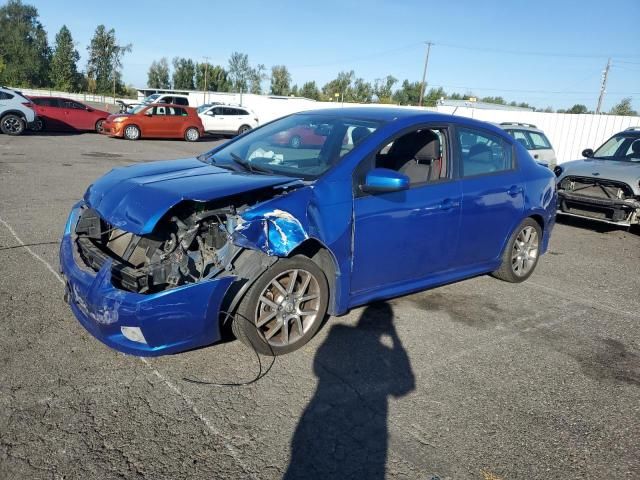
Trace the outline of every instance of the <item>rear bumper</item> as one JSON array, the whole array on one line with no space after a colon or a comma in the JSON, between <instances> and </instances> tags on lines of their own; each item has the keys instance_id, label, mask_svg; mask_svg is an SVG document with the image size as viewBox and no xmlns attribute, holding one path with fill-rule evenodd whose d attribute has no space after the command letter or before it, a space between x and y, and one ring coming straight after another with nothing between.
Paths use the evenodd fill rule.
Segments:
<instances>
[{"instance_id":1,"label":"rear bumper","mask_svg":"<svg viewBox=\"0 0 640 480\"><path fill-rule=\"evenodd\" d=\"M148 295L129 292L114 287L111 281L111 261L107 261L97 273L84 266L75 249L73 237L74 224L78 217L79 205L75 205L70 215L60 249L60 269L66 283L66 297L73 313L84 328L96 338L108 346L124 353L141 356L156 356L175 353L211 344L220 340L219 318L222 301L234 277L203 281ZM142 340L135 341L123 333L132 330L140 332Z\"/></svg>"},{"instance_id":2,"label":"rear bumper","mask_svg":"<svg viewBox=\"0 0 640 480\"><path fill-rule=\"evenodd\" d=\"M622 226L628 226L640 223L640 200L632 199L615 199L591 197L558 190L558 203L557 214L584 218Z\"/></svg>"}]
</instances>

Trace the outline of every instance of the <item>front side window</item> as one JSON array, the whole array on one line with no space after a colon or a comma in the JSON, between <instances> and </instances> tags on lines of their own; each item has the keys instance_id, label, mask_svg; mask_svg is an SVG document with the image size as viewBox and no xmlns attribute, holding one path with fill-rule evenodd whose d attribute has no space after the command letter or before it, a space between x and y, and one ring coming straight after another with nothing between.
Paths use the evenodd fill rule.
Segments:
<instances>
[{"instance_id":1,"label":"front side window","mask_svg":"<svg viewBox=\"0 0 640 480\"><path fill-rule=\"evenodd\" d=\"M488 132L467 128L458 128L458 138L461 150L461 164L462 168L461 175L465 177L487 174L510 170L513 168L513 159L511 146L499 136Z\"/></svg>"},{"instance_id":2,"label":"front side window","mask_svg":"<svg viewBox=\"0 0 640 480\"><path fill-rule=\"evenodd\" d=\"M270 173L312 180L319 177L335 165L361 141L380 127L381 122L370 120L345 118L336 116L303 113L289 116L275 121L264 127L252 131L213 154L205 154L199 158L221 166L232 166L235 170L239 167L255 173ZM359 136L353 141L354 132L359 129Z\"/></svg>"}]
</instances>

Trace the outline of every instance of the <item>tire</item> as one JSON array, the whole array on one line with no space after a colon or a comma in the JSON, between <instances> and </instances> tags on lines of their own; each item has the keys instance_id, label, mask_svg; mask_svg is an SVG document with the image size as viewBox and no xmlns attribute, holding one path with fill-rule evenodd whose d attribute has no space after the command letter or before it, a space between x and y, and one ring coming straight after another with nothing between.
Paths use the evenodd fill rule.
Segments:
<instances>
[{"instance_id":1,"label":"tire","mask_svg":"<svg viewBox=\"0 0 640 480\"><path fill-rule=\"evenodd\" d=\"M37 118L33 124L31 128L32 131L37 132L41 132L45 130L45 124L43 119Z\"/></svg>"},{"instance_id":2,"label":"tire","mask_svg":"<svg viewBox=\"0 0 640 480\"><path fill-rule=\"evenodd\" d=\"M321 268L306 256L298 255L291 258L281 259L260 276L244 295L237 309L232 326L232 331L237 338L260 354L274 356L289 353L298 349L308 342L316 333L324 321L328 302L329 291L326 278Z\"/></svg>"},{"instance_id":3,"label":"tire","mask_svg":"<svg viewBox=\"0 0 640 480\"><path fill-rule=\"evenodd\" d=\"M251 127L248 125L242 125L238 130L238 135L241 135L251 130Z\"/></svg>"},{"instance_id":4,"label":"tire","mask_svg":"<svg viewBox=\"0 0 640 480\"><path fill-rule=\"evenodd\" d=\"M105 119L100 119L96 122L95 127L95 131L98 133L102 133L103 129L103 125L105 121Z\"/></svg>"},{"instance_id":5,"label":"tire","mask_svg":"<svg viewBox=\"0 0 640 480\"><path fill-rule=\"evenodd\" d=\"M542 231L540 225L533 218L525 218L513 232L505 249L502 255L502 262L500 268L492 273L493 277L512 283L519 283L524 281L531 276L537 265L539 257L540 244L542 237Z\"/></svg>"},{"instance_id":6,"label":"tire","mask_svg":"<svg viewBox=\"0 0 640 480\"><path fill-rule=\"evenodd\" d=\"M123 134L123 135L125 139L134 141L139 139L141 135L140 134L140 130L137 126L133 125L129 125L125 127Z\"/></svg>"},{"instance_id":7,"label":"tire","mask_svg":"<svg viewBox=\"0 0 640 480\"><path fill-rule=\"evenodd\" d=\"M301 142L301 137L297 135L294 135L289 141L289 146L296 149L301 147L302 141Z\"/></svg>"},{"instance_id":8,"label":"tire","mask_svg":"<svg viewBox=\"0 0 640 480\"><path fill-rule=\"evenodd\" d=\"M198 129L194 127L190 127L185 131L184 135L184 139L189 142L194 142L198 141L200 137L200 133Z\"/></svg>"},{"instance_id":9,"label":"tire","mask_svg":"<svg viewBox=\"0 0 640 480\"><path fill-rule=\"evenodd\" d=\"M4 134L13 136L17 136L23 134L26 126L25 121L20 116L13 114L7 114L0 119L0 129Z\"/></svg>"}]
</instances>

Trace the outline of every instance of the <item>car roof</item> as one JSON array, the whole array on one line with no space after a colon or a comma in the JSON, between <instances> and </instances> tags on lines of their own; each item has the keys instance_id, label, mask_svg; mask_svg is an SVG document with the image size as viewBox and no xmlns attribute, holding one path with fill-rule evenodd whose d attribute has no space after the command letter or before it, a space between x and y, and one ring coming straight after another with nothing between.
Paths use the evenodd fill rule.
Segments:
<instances>
[{"instance_id":1,"label":"car roof","mask_svg":"<svg viewBox=\"0 0 640 480\"><path fill-rule=\"evenodd\" d=\"M191 111L195 111L195 108L190 106L174 104L164 103L149 103L147 104L143 104L147 107L157 107L161 106L172 107L182 108Z\"/></svg>"},{"instance_id":2,"label":"car roof","mask_svg":"<svg viewBox=\"0 0 640 480\"><path fill-rule=\"evenodd\" d=\"M415 107L413 108L409 107L405 108L399 107L352 107L310 110L296 113L296 115L326 115L351 118L356 119L389 122L404 120L412 120L416 122L444 122L481 128L489 129L498 132L507 137L510 138L504 130L490 123L460 116L435 112Z\"/></svg>"},{"instance_id":3,"label":"car roof","mask_svg":"<svg viewBox=\"0 0 640 480\"><path fill-rule=\"evenodd\" d=\"M516 122L503 122L496 125L501 128L507 130L518 130L531 131L539 133L543 133L543 131L536 126L531 124Z\"/></svg>"}]
</instances>

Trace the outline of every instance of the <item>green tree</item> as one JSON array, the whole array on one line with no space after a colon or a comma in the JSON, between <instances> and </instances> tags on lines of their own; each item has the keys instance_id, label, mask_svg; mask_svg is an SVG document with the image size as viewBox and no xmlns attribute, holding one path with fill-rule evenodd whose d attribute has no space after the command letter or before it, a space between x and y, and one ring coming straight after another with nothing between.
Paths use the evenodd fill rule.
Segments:
<instances>
[{"instance_id":1,"label":"green tree","mask_svg":"<svg viewBox=\"0 0 640 480\"><path fill-rule=\"evenodd\" d=\"M480 99L481 102L488 103L503 105L506 105L507 103L502 96L488 96ZM514 101L512 106L516 106Z\"/></svg>"},{"instance_id":2,"label":"green tree","mask_svg":"<svg viewBox=\"0 0 640 480\"><path fill-rule=\"evenodd\" d=\"M376 98L378 103L392 103L393 87L398 81L396 78L391 75L387 75L387 76L383 78L379 78L374 81L373 92Z\"/></svg>"},{"instance_id":3,"label":"green tree","mask_svg":"<svg viewBox=\"0 0 640 480\"><path fill-rule=\"evenodd\" d=\"M299 96L310 99L316 100L320 100L321 95L315 81L308 81L303 84L299 92Z\"/></svg>"},{"instance_id":4,"label":"green tree","mask_svg":"<svg viewBox=\"0 0 640 480\"><path fill-rule=\"evenodd\" d=\"M633 116L637 115L637 112L632 109L631 104L632 99L633 98L629 97L624 98L616 105L610 110L610 114L614 115Z\"/></svg>"},{"instance_id":5,"label":"green tree","mask_svg":"<svg viewBox=\"0 0 640 480\"><path fill-rule=\"evenodd\" d=\"M586 106L582 104L574 104L570 109L566 110L566 113L575 114L583 114L588 113L588 110Z\"/></svg>"},{"instance_id":6,"label":"green tree","mask_svg":"<svg viewBox=\"0 0 640 480\"><path fill-rule=\"evenodd\" d=\"M60 30L56 35L54 52L51 61L51 67L50 76L53 87L59 90L70 92L79 90L80 76L77 70L77 63L79 59L79 52L75 49L72 36L66 25L63 25Z\"/></svg>"},{"instance_id":7,"label":"green tree","mask_svg":"<svg viewBox=\"0 0 640 480\"><path fill-rule=\"evenodd\" d=\"M173 89L182 89L191 90L195 89L194 81L195 73L195 63L190 59L175 57L173 60Z\"/></svg>"},{"instance_id":8,"label":"green tree","mask_svg":"<svg viewBox=\"0 0 640 480\"><path fill-rule=\"evenodd\" d=\"M96 29L89 46L87 48L89 55L87 66L88 85L97 93L121 93L127 90L121 79L122 58L124 54L131 51L131 44L123 45L119 45L117 41L114 28L107 30L104 25L99 25Z\"/></svg>"},{"instance_id":9,"label":"green tree","mask_svg":"<svg viewBox=\"0 0 640 480\"><path fill-rule=\"evenodd\" d=\"M421 89L421 82L417 81L415 82L411 82L405 79L402 84L400 88L394 93L393 97L393 101L401 105L418 105Z\"/></svg>"},{"instance_id":10,"label":"green tree","mask_svg":"<svg viewBox=\"0 0 640 480\"><path fill-rule=\"evenodd\" d=\"M229 60L228 73L232 91L237 92L246 92L248 89L248 84L251 74L251 69L248 58L249 55L238 52L233 52Z\"/></svg>"},{"instance_id":11,"label":"green tree","mask_svg":"<svg viewBox=\"0 0 640 480\"><path fill-rule=\"evenodd\" d=\"M274 65L271 70L271 85L270 90L271 94L276 95L289 95L291 90L290 83L291 85L291 76L286 66L284 65Z\"/></svg>"},{"instance_id":12,"label":"green tree","mask_svg":"<svg viewBox=\"0 0 640 480\"><path fill-rule=\"evenodd\" d=\"M446 98L447 94L442 87L437 88L432 88L428 91L424 97L423 105L429 107L435 107L438 101L442 98Z\"/></svg>"},{"instance_id":13,"label":"green tree","mask_svg":"<svg viewBox=\"0 0 640 480\"><path fill-rule=\"evenodd\" d=\"M299 96L299 89L296 83L291 89L290 92L290 96L295 96L295 97Z\"/></svg>"},{"instance_id":14,"label":"green tree","mask_svg":"<svg viewBox=\"0 0 640 480\"><path fill-rule=\"evenodd\" d=\"M322 92L325 99L331 101L338 100L336 101L348 100L351 96L351 85L355 75L354 71L350 71L348 72L340 72L337 77L326 84L322 88Z\"/></svg>"},{"instance_id":15,"label":"green tree","mask_svg":"<svg viewBox=\"0 0 640 480\"><path fill-rule=\"evenodd\" d=\"M262 94L262 82L268 78L266 74L266 67L262 64L258 64L255 68L251 68L249 74L249 89L250 93L255 94Z\"/></svg>"},{"instance_id":16,"label":"green tree","mask_svg":"<svg viewBox=\"0 0 640 480\"><path fill-rule=\"evenodd\" d=\"M206 76L206 91L227 92L230 90L230 86L227 72L222 66L203 63L196 64L196 72L195 77L196 89L201 90L205 90L205 74Z\"/></svg>"},{"instance_id":17,"label":"green tree","mask_svg":"<svg viewBox=\"0 0 640 480\"><path fill-rule=\"evenodd\" d=\"M359 103L371 103L373 96L373 89L372 85L368 82L361 78L358 78L354 81L353 86L350 90L350 94L348 100Z\"/></svg>"},{"instance_id":18,"label":"green tree","mask_svg":"<svg viewBox=\"0 0 640 480\"><path fill-rule=\"evenodd\" d=\"M149 67L148 74L147 87L153 88L166 89L171 88L169 67L167 59L164 57L157 61L153 61Z\"/></svg>"},{"instance_id":19,"label":"green tree","mask_svg":"<svg viewBox=\"0 0 640 480\"><path fill-rule=\"evenodd\" d=\"M3 60L4 67L0 73L0 84L6 84L12 86L35 87L49 86L49 68L51 53L47 40L47 34L39 20L37 9L29 5L25 5L19 0L9 0L4 6L0 7L0 56Z\"/></svg>"}]
</instances>

